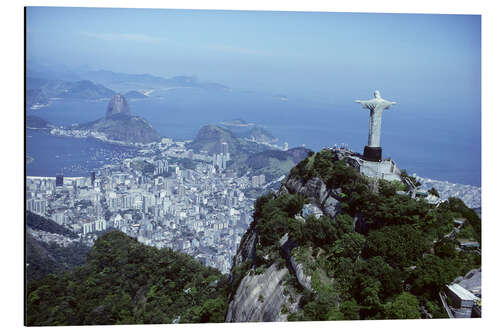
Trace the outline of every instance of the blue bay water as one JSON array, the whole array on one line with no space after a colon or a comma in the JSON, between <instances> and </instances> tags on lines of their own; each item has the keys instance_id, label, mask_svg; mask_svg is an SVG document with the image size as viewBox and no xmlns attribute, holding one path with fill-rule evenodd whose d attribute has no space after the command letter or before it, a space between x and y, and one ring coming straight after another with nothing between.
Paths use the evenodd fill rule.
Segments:
<instances>
[{"instance_id":1,"label":"blue bay water","mask_svg":"<svg viewBox=\"0 0 500 333\"><path fill-rule=\"evenodd\" d=\"M95 170L104 165L133 155L135 149L106 143L93 139L86 139L52 136L47 131L27 129L26 152L28 156L33 158L33 161L27 164L26 169L27 176L49 176L53 177L58 173L62 173L66 176L70 177L83 176L88 176L90 171Z\"/></svg>"},{"instance_id":2,"label":"blue bay water","mask_svg":"<svg viewBox=\"0 0 500 333\"><path fill-rule=\"evenodd\" d=\"M358 96L337 102L331 101L306 100L290 97L288 101L282 101L268 95L251 92L211 92L198 89L180 89L168 91L160 97L129 101L132 113L145 117L161 135L181 140L193 139L201 126L208 124L215 124L221 121L239 118L262 125L283 142L288 142L290 147L303 145L316 151L326 146L345 143L353 150L361 152L367 141L369 116L368 112L352 101ZM481 127L480 110L469 110L454 106L452 111L442 106L432 106L436 109L398 101L397 105L383 112L381 143L386 157L391 156L400 167L424 177L464 184L481 186ZM89 147L113 146L94 140L59 138L51 137L45 134L39 134L36 139L27 137L28 155L34 157L36 161L28 166L28 175L32 172L54 174L59 166L65 163L64 159L40 162L49 156L70 150L82 150L81 154L71 155L70 162L74 164L79 158L85 163L86 152L91 151ZM27 113L40 116L56 125L68 125L94 120L104 115L108 101L91 102L73 101L55 101L48 107ZM121 147L114 148L106 147L120 151Z\"/></svg>"}]
</instances>

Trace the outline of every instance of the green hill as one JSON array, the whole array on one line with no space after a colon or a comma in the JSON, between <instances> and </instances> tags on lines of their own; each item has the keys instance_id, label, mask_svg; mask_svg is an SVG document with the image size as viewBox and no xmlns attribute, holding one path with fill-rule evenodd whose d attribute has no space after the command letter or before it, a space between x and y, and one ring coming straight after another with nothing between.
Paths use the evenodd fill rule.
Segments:
<instances>
[{"instance_id":1,"label":"green hill","mask_svg":"<svg viewBox=\"0 0 500 333\"><path fill-rule=\"evenodd\" d=\"M231 272L232 289L226 320L230 322L265 321L387 319L446 317L438 293L456 278L481 265L481 253L473 249L459 249L459 244L452 232L455 218L465 219L470 235L480 241L481 219L459 199L451 198L437 207L420 200L396 193L401 184L367 178L330 151L324 150L306 158L293 168L276 195L272 192L257 199L255 205L254 220L241 241Z\"/></svg>"},{"instance_id":2,"label":"green hill","mask_svg":"<svg viewBox=\"0 0 500 333\"><path fill-rule=\"evenodd\" d=\"M275 143L278 141L270 132L263 128L253 123L249 123L242 119L233 119L235 120L221 122L220 127L224 128L232 132L236 137L250 140L255 141L262 143Z\"/></svg>"},{"instance_id":3,"label":"green hill","mask_svg":"<svg viewBox=\"0 0 500 333\"><path fill-rule=\"evenodd\" d=\"M104 133L108 139L133 143L150 143L159 140L160 136L156 131L144 118L136 116L130 116L121 114L117 114L106 118L102 118L98 120L78 126L77 129L84 130L90 130Z\"/></svg>"},{"instance_id":4,"label":"green hill","mask_svg":"<svg viewBox=\"0 0 500 333\"><path fill-rule=\"evenodd\" d=\"M234 154L238 148L239 144L239 140L230 130L214 125L205 125L198 131L197 135L193 141L189 144L189 148L198 151L207 151L211 154L216 153L221 153L221 144L224 142L228 144L229 152Z\"/></svg>"},{"instance_id":5,"label":"green hill","mask_svg":"<svg viewBox=\"0 0 500 333\"><path fill-rule=\"evenodd\" d=\"M68 272L48 276L43 279L32 282L27 288L27 325L32 326L61 325L87 325L168 323L177 322L223 322L226 309L226 277L216 270L205 266L187 255L176 252L168 248L159 249L141 244L137 240L117 231L112 231L99 238L89 253L85 264Z\"/></svg>"},{"instance_id":6,"label":"green hill","mask_svg":"<svg viewBox=\"0 0 500 333\"><path fill-rule=\"evenodd\" d=\"M268 150L267 146L245 140L246 139L239 138L232 132L228 129L215 125L205 125L198 131L197 135L193 141L187 145L187 149L192 149L197 152L202 151L206 151L210 154L217 154L222 152L222 143L227 143L229 152L231 155L231 159L233 162L239 160L244 160L251 154Z\"/></svg>"}]
</instances>

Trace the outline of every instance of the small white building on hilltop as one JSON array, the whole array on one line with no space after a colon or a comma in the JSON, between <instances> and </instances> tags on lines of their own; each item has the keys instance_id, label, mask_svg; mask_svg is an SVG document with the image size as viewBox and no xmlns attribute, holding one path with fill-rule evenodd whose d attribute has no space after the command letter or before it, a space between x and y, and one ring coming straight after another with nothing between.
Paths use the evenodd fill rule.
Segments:
<instances>
[{"instance_id":1,"label":"small white building on hilltop","mask_svg":"<svg viewBox=\"0 0 500 333\"><path fill-rule=\"evenodd\" d=\"M472 314L472 309L474 304L480 299L457 283L446 286L445 292L447 296L448 305L449 305L455 318L470 318Z\"/></svg>"}]
</instances>

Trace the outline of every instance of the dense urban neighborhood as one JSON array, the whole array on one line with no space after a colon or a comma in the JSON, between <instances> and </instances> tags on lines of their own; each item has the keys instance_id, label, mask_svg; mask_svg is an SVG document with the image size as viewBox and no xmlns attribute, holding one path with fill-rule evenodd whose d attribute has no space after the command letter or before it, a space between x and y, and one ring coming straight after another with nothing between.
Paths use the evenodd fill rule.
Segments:
<instances>
[{"instance_id":1,"label":"dense urban neighborhood","mask_svg":"<svg viewBox=\"0 0 500 333\"><path fill-rule=\"evenodd\" d=\"M238 245L251 220L254 199L245 194L253 188L259 188L265 184L265 175L237 177L234 172L225 172L226 164L231 158L226 145L221 144L221 153L210 156L206 153L196 154L184 147L184 142L174 142L168 138L139 151L139 156L126 159L90 173L88 177L27 177L27 210L47 217L79 234L82 240L90 245L96 240L99 232L112 228L118 229L146 244L160 248L167 247L187 253L207 265L217 268L223 272L228 272ZM53 241L63 246L72 240L60 235L28 230L37 238L46 242Z\"/></svg>"}]
</instances>

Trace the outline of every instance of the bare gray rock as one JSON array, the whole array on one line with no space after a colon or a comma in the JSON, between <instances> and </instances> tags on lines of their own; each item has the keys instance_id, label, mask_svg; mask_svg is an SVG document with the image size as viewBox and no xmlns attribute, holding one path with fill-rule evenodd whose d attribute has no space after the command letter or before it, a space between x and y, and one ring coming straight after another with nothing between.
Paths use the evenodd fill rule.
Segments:
<instances>
[{"instance_id":1,"label":"bare gray rock","mask_svg":"<svg viewBox=\"0 0 500 333\"><path fill-rule=\"evenodd\" d=\"M287 192L293 194L298 193L311 200L313 204L320 208L324 214L326 214L331 217L334 217L341 212L341 206L336 194L335 191L328 190L325 183L320 178L316 177L310 179L305 183L298 177L293 177L289 176L284 182L283 187L285 187ZM284 190L280 190L280 192L284 192Z\"/></svg>"},{"instance_id":2,"label":"bare gray rock","mask_svg":"<svg viewBox=\"0 0 500 333\"><path fill-rule=\"evenodd\" d=\"M250 228L247 232L242 239L233 263L233 266L237 266L247 260L253 259L255 256L255 252L257 240L257 234L254 228Z\"/></svg>"},{"instance_id":3,"label":"bare gray rock","mask_svg":"<svg viewBox=\"0 0 500 333\"><path fill-rule=\"evenodd\" d=\"M130 109L126 100L125 97L119 94L115 94L111 99L108 104L106 114L106 118L108 118L116 114L122 114L130 116L131 114Z\"/></svg>"},{"instance_id":4,"label":"bare gray rock","mask_svg":"<svg viewBox=\"0 0 500 333\"><path fill-rule=\"evenodd\" d=\"M302 263L299 263L292 257L291 252L297 245L291 238L290 240L287 232L280 240L280 250L281 254L285 259L288 265L289 270L291 274L295 276L297 280L302 287L303 288L308 290L312 290L311 281L311 276L307 276L304 272Z\"/></svg>"},{"instance_id":5,"label":"bare gray rock","mask_svg":"<svg viewBox=\"0 0 500 333\"><path fill-rule=\"evenodd\" d=\"M340 201L336 199L332 196L329 196L325 201L323 204L323 210L328 216L332 217L336 216L341 210L341 205Z\"/></svg>"},{"instance_id":6,"label":"bare gray rock","mask_svg":"<svg viewBox=\"0 0 500 333\"><path fill-rule=\"evenodd\" d=\"M309 276L304 273L303 266L302 264L297 262L293 257L290 257L290 265L291 265L293 269L298 282L303 288L311 291L312 290L311 281L311 276Z\"/></svg>"},{"instance_id":7,"label":"bare gray rock","mask_svg":"<svg viewBox=\"0 0 500 333\"><path fill-rule=\"evenodd\" d=\"M283 292L284 288L282 284L288 272L287 268L278 269L278 263L269 266L263 274L259 274L251 275L252 271L247 274L241 282L229 306L226 318L226 322L262 322L287 321L287 314L281 314L282 305L286 303L288 298Z\"/></svg>"}]
</instances>

